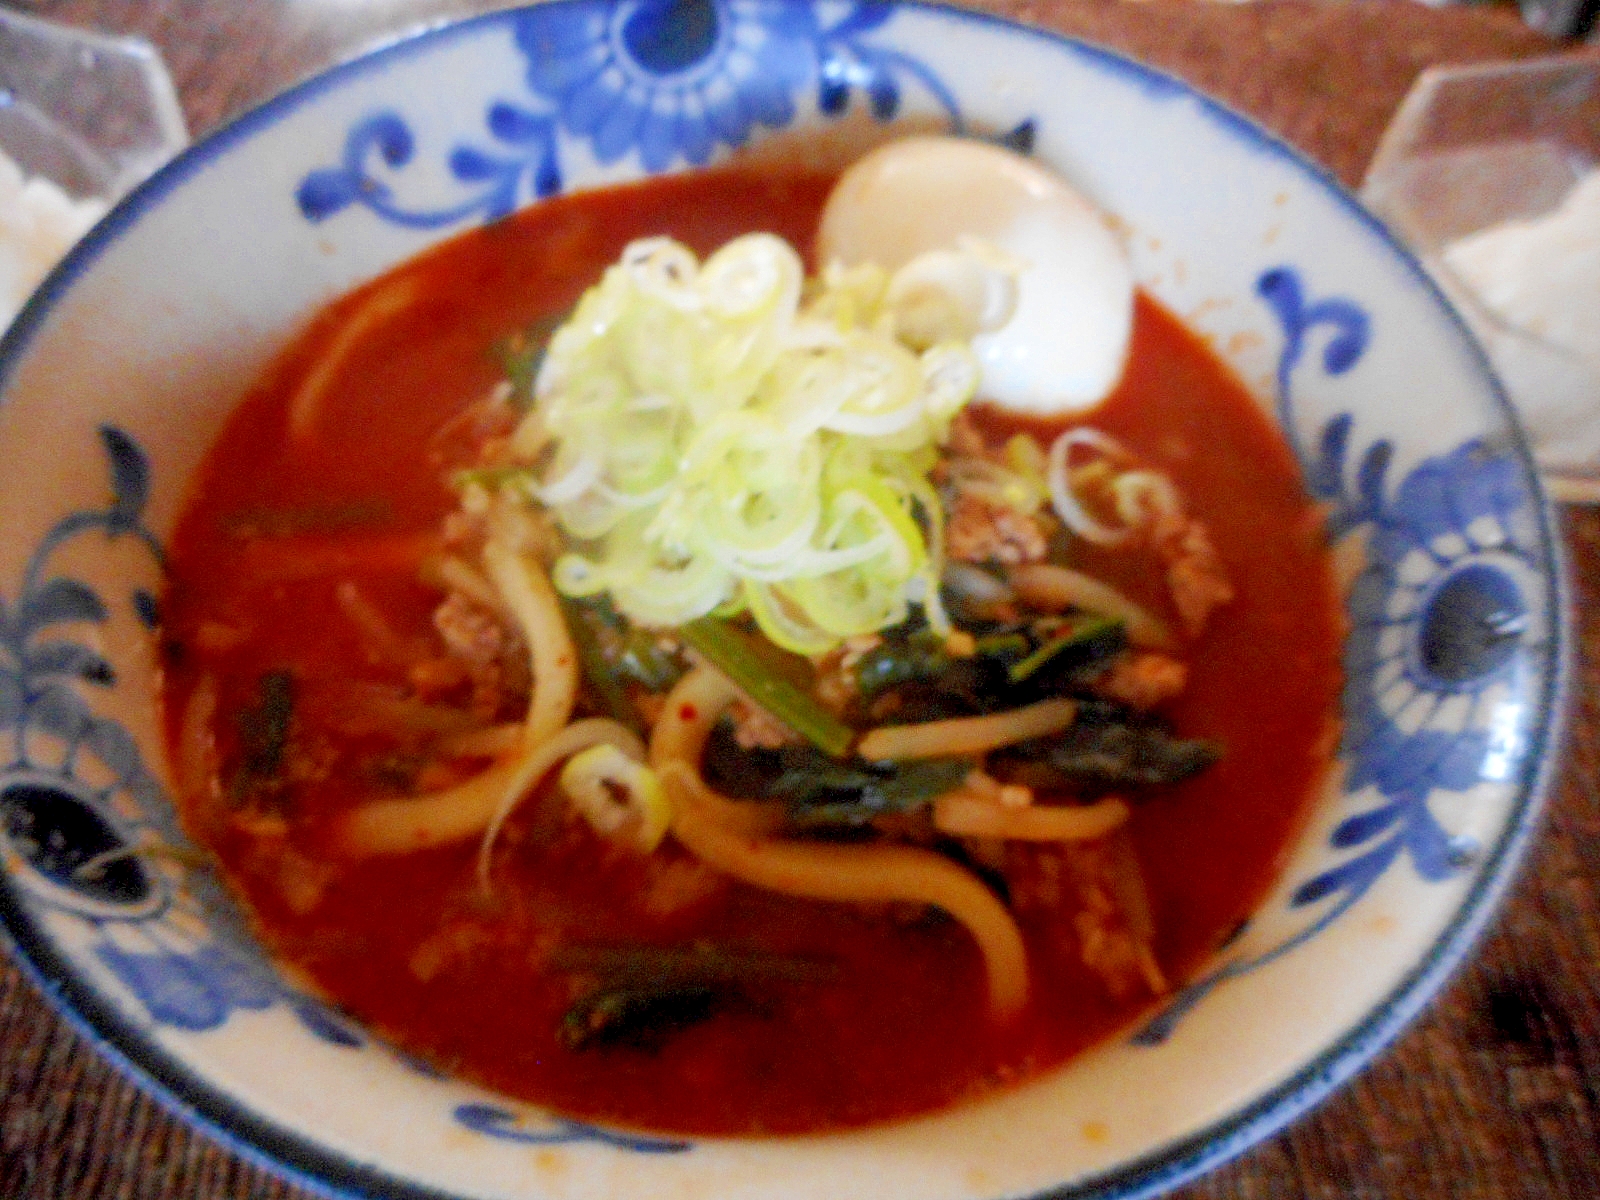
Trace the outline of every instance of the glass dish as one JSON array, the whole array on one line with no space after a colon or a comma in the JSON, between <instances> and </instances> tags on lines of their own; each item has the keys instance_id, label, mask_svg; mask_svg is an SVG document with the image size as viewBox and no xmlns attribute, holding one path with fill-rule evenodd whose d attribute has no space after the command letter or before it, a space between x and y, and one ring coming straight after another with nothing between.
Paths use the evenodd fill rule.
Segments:
<instances>
[{"instance_id":1,"label":"glass dish","mask_svg":"<svg viewBox=\"0 0 1600 1200\"><path fill-rule=\"evenodd\" d=\"M145 42L88 33L0 10L0 333L60 258L120 196L182 148L188 138L173 85L157 53Z\"/></svg>"},{"instance_id":2,"label":"glass dish","mask_svg":"<svg viewBox=\"0 0 1600 1200\"><path fill-rule=\"evenodd\" d=\"M157 52L146 42L85 32L0 9L0 148L27 174L49 178L75 199L116 199L186 145L189 138L173 84Z\"/></svg>"},{"instance_id":3,"label":"glass dish","mask_svg":"<svg viewBox=\"0 0 1600 1200\"><path fill-rule=\"evenodd\" d=\"M1420 75L1387 130L1367 174L1360 197L1414 249L1458 307L1488 353L1527 426L1540 464L1560 498L1600 500L1600 357L1593 353L1600 307L1574 293L1568 315L1581 313L1590 335L1579 347L1569 338L1548 336L1549 320L1517 320L1505 298L1551 291L1549 278L1532 279L1536 259L1530 254L1500 254L1501 269L1530 275L1495 288L1465 270L1486 231L1538 238L1586 179L1600 169L1600 59L1591 55L1428 69ZM1584 239L1559 259L1566 269L1586 271L1590 293L1600 278L1600 222L1589 222Z\"/></svg>"}]
</instances>

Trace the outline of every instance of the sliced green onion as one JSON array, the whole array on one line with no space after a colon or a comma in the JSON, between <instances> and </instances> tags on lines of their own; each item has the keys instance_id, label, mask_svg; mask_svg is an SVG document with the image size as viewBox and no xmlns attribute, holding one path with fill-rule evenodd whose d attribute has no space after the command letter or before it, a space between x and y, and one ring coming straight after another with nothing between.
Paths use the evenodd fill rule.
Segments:
<instances>
[{"instance_id":1,"label":"sliced green onion","mask_svg":"<svg viewBox=\"0 0 1600 1200\"><path fill-rule=\"evenodd\" d=\"M653 852L665 837L671 822L670 801L652 769L634 760L611 744L598 744L569 757L559 776L559 786L596 833L646 854Z\"/></svg>"},{"instance_id":2,"label":"sliced green onion","mask_svg":"<svg viewBox=\"0 0 1600 1200\"><path fill-rule=\"evenodd\" d=\"M803 304L803 263L792 247L767 233L735 238L702 264L686 246L662 237L633 242L551 338L534 383L534 405L510 441L523 466L504 475L481 472L462 477L517 503L541 502L576 545L556 564L555 585L568 596L608 593L621 612L644 626L676 626L713 612L748 611L771 641L806 654L831 648L847 637L899 623L915 603L938 632L949 630L935 585L943 569L942 516L928 477L951 419L976 389L978 365L968 345L951 341L921 350L895 337L883 306L883 281L869 274L828 272ZM531 359L513 363L517 389L525 387Z\"/></svg>"},{"instance_id":3,"label":"sliced green onion","mask_svg":"<svg viewBox=\"0 0 1600 1200\"><path fill-rule=\"evenodd\" d=\"M975 652L978 656L1004 659L1027 655L1031 644L1026 635L1020 632L1013 631L986 635L975 639Z\"/></svg>"}]
</instances>

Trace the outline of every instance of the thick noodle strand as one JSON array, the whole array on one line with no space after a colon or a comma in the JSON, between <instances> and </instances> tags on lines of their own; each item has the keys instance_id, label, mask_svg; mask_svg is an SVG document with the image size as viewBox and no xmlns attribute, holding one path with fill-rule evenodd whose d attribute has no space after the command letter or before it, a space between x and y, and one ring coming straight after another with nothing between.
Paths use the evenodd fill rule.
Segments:
<instances>
[{"instance_id":1,"label":"thick noodle strand","mask_svg":"<svg viewBox=\"0 0 1600 1200\"><path fill-rule=\"evenodd\" d=\"M1172 649L1177 641L1165 622L1112 586L1076 570L1051 563L1032 563L1011 568L1009 579L1018 596L1030 606L1050 613L1076 608L1104 616L1120 618L1124 623L1129 641L1136 646L1154 649Z\"/></svg>"},{"instance_id":2,"label":"thick noodle strand","mask_svg":"<svg viewBox=\"0 0 1600 1200\"><path fill-rule=\"evenodd\" d=\"M673 803L673 835L704 862L744 882L783 894L830 901L862 903L913 902L937 906L965 926L976 942L985 962L990 1013L998 1021L1010 1020L1022 1009L1028 997L1028 970L1025 947L1019 930L1007 908L971 873L933 851L893 845L838 845L754 837L724 828L700 808L694 790L684 784L685 767L673 763L661 776Z\"/></svg>"},{"instance_id":3,"label":"thick noodle strand","mask_svg":"<svg viewBox=\"0 0 1600 1200\"><path fill-rule=\"evenodd\" d=\"M1128 805L1119 799L1108 798L1089 805L1035 805L1007 807L966 790L957 790L936 798L933 805L934 826L942 832L961 837L979 837L1029 841L1072 841L1099 838L1120 827L1129 817Z\"/></svg>"},{"instance_id":4,"label":"thick noodle strand","mask_svg":"<svg viewBox=\"0 0 1600 1200\"><path fill-rule=\"evenodd\" d=\"M288 408L288 427L291 441L304 444L309 441L320 419L331 385L353 350L377 329L416 303L422 292L421 279L412 273L384 282L364 298L325 346L291 398Z\"/></svg>"},{"instance_id":5,"label":"thick noodle strand","mask_svg":"<svg viewBox=\"0 0 1600 1200\"><path fill-rule=\"evenodd\" d=\"M1027 1001L1028 967L1022 935L1008 910L976 876L935 852L902 846L876 845L847 846L783 840L729 825L740 809L756 807L719 796L701 780L697 763L708 731L737 692L727 680L704 667L692 671L671 691L651 741L651 759L673 806L673 836L704 862L746 883L790 895L839 902L876 903L903 901L939 906L967 928L984 958L991 1015L1000 1022L1015 1016Z\"/></svg>"},{"instance_id":6,"label":"thick noodle strand","mask_svg":"<svg viewBox=\"0 0 1600 1200\"><path fill-rule=\"evenodd\" d=\"M484 548L484 561L493 584L521 628L528 645L533 686L525 727L524 746L530 753L564 727L570 719L578 688L578 658L553 589L543 567L498 541L490 540Z\"/></svg>"},{"instance_id":7,"label":"thick noodle strand","mask_svg":"<svg viewBox=\"0 0 1600 1200\"><path fill-rule=\"evenodd\" d=\"M340 854L357 857L403 854L470 838L485 828L519 765L513 761L494 766L458 785L418 797L368 802L339 817L331 832L331 843Z\"/></svg>"},{"instance_id":8,"label":"thick noodle strand","mask_svg":"<svg viewBox=\"0 0 1600 1200\"><path fill-rule=\"evenodd\" d=\"M702 778L699 768L706 740L720 715L740 693L730 680L713 670L704 667L687 673L672 690L652 731L649 761L659 774L680 765L680 787L691 790L701 810L725 829L755 835L774 833L783 825L783 815L778 805L731 799L712 789Z\"/></svg>"},{"instance_id":9,"label":"thick noodle strand","mask_svg":"<svg viewBox=\"0 0 1600 1200\"><path fill-rule=\"evenodd\" d=\"M914 724L878 727L863 735L858 746L860 757L876 761L925 758L958 758L981 754L993 749L1057 732L1074 723L1078 706L1072 699L1059 698L984 716L946 719Z\"/></svg>"},{"instance_id":10,"label":"thick noodle strand","mask_svg":"<svg viewBox=\"0 0 1600 1200\"><path fill-rule=\"evenodd\" d=\"M596 718L574 723L533 753L495 765L458 785L419 797L371 802L340 817L332 832L333 845L343 854L358 857L401 854L464 840L497 828L509 811L507 797L512 805L536 785L563 758L604 741L634 756L643 757L643 745L632 731L610 719Z\"/></svg>"},{"instance_id":11,"label":"thick noodle strand","mask_svg":"<svg viewBox=\"0 0 1600 1200\"><path fill-rule=\"evenodd\" d=\"M524 797L530 793L556 764L595 745L606 744L614 746L629 757L643 762L646 748L638 735L619 722L609 718L591 718L570 724L523 755L484 824L476 864L476 872L480 884L486 892L490 885L492 847L504 823Z\"/></svg>"}]
</instances>

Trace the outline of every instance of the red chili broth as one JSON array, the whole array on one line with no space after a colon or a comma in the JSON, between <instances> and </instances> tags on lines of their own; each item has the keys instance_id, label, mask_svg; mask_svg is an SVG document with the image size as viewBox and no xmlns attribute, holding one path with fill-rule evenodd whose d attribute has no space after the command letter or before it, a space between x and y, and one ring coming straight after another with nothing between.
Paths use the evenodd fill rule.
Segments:
<instances>
[{"instance_id":1,"label":"red chili broth","mask_svg":"<svg viewBox=\"0 0 1600 1200\"><path fill-rule=\"evenodd\" d=\"M329 999L408 1051L460 1075L575 1116L698 1135L811 1131L871 1123L944 1106L1052 1067L1136 1019L1142 1006L1116 1005L1079 961L1069 921L1025 922L1034 1001L1015 1027L997 1031L987 1019L981 961L963 928L945 919L895 920L846 905L800 902L735 884L688 916L649 922L615 904L680 853L669 846L646 868L569 824L541 849L552 815L535 803L512 822L497 870L497 907L487 914L473 887L474 844L364 862L340 862L319 903L303 914L286 905L276 856L223 821L215 802L188 798L186 820L214 850L270 948ZM253 702L262 673L289 668L297 679L295 733L332 772L295 791L288 843L316 860L326 819L375 794L373 782L339 770L365 748L331 731L351 680L401 684L395 668L369 661L333 593L350 579L405 638L429 638L437 593L417 582L414 557L456 502L446 476L460 449L437 433L501 377L492 346L541 317L565 310L634 237L668 232L704 254L744 230L767 229L805 247L832 178L722 170L563 198L452 240L397 270L421 279L423 301L358 342L336 377L313 441L293 446L286 436L286 400L369 288L331 306L297 339L233 414L202 468L172 544L165 707L176 760L188 696L206 672L219 681L216 745L224 759L239 747L234 713ZM1339 632L1326 552L1288 451L1245 391L1201 341L1150 299L1139 298L1129 373L1091 420L1172 476L1192 511L1206 522L1239 593L1193 648L1190 689L1167 711L1180 733L1218 739L1228 749L1214 770L1138 807L1131 826L1153 897L1159 962L1174 980L1189 975L1252 910L1277 871L1330 756ZM582 929L581 941L681 945L695 938L836 962L837 976L782 985L770 1001L734 1007L648 1051L561 1049L553 1035L571 988L534 961L564 926ZM332 573L263 582L261 558L308 543L258 535L272 512L317 508L336 526L312 559ZM448 922L478 930L473 950L422 983L408 966L417 947ZM1129 577L1124 555L1090 550L1081 562L1169 612L1150 580Z\"/></svg>"}]
</instances>

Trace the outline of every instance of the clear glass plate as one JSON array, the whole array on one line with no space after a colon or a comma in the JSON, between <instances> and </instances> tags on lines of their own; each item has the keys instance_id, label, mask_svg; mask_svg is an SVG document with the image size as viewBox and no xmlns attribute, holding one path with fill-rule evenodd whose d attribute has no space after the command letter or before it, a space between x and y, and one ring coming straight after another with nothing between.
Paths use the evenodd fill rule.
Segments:
<instances>
[{"instance_id":1,"label":"clear glass plate","mask_svg":"<svg viewBox=\"0 0 1600 1200\"><path fill-rule=\"evenodd\" d=\"M1600 362L1503 317L1460 271L1451 269L1452 247L1483 231L1540 221L1559 209L1585 177L1600 169L1600 60L1589 54L1519 62L1431 68L1421 74L1394 117L1369 168L1360 196L1415 250L1459 308L1486 349L1529 430L1539 461L1560 498L1600 501ZM1599 226L1580 254L1600 264ZM1585 304L1589 321L1600 322L1600 306L1590 297Z\"/></svg>"},{"instance_id":2,"label":"clear glass plate","mask_svg":"<svg viewBox=\"0 0 1600 1200\"><path fill-rule=\"evenodd\" d=\"M187 145L188 136L174 86L157 52L142 40L110 37L70 28L0 9L0 147L26 174L47 177L75 199L114 200Z\"/></svg>"}]
</instances>

